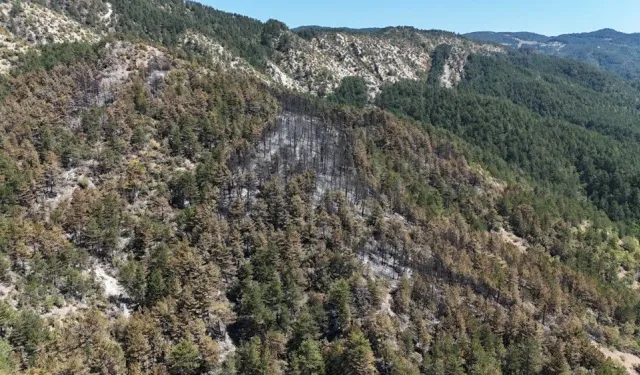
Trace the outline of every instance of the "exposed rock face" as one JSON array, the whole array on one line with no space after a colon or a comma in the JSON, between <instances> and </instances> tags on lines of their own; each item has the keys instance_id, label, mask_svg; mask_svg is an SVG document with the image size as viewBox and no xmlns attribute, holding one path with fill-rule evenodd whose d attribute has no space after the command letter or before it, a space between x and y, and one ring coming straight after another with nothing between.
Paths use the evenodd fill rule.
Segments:
<instances>
[{"instance_id":1,"label":"exposed rock face","mask_svg":"<svg viewBox=\"0 0 640 375\"><path fill-rule=\"evenodd\" d=\"M181 41L184 48L188 50L196 50L199 52L204 53L210 58L210 62L218 65L224 69L231 69L241 71L246 73L266 80L266 78L245 60L237 56L226 50L223 46L202 34L191 31L189 31L182 36Z\"/></svg>"},{"instance_id":2,"label":"exposed rock face","mask_svg":"<svg viewBox=\"0 0 640 375\"><path fill-rule=\"evenodd\" d=\"M377 93L382 85L396 82L403 79L418 79L427 75L431 67L431 54L439 44L448 44L452 46L451 57L447 60L441 82L444 87L453 87L459 83L464 73L464 65L469 54L474 53L496 53L503 52L502 47L476 43L449 33L427 32L411 29L391 29L379 34L324 33L308 41L288 32L279 38L288 37L291 41L291 47L277 53L268 72L273 80L293 89L314 94L323 95L335 89L343 78L350 76L359 76L364 78L372 94Z\"/></svg>"},{"instance_id":3,"label":"exposed rock face","mask_svg":"<svg viewBox=\"0 0 640 375\"><path fill-rule=\"evenodd\" d=\"M13 3L0 4L0 24L18 37L30 44L41 44L85 41L90 42L96 42L99 38L98 34L74 20L60 13L51 10L34 3L22 2L19 11L15 11Z\"/></svg>"},{"instance_id":4,"label":"exposed rock face","mask_svg":"<svg viewBox=\"0 0 640 375\"><path fill-rule=\"evenodd\" d=\"M364 78L373 97L383 85L406 79L419 79L427 76L432 64L431 55L438 45L447 44L452 46L451 55L446 61L440 82L443 87L454 87L462 80L466 60L470 53L502 53L504 49L498 46L473 42L453 34L441 32L426 32L413 29L392 29L378 34L362 34L331 32L321 34L308 41L289 31L284 31L273 41L273 45L285 46L276 51L267 63L266 75L258 71L242 59L232 54L217 43L203 35L191 32L184 34L183 41L185 46L207 51L212 61L222 66L243 71L254 75L271 84L280 85L293 90L323 96L333 91L345 77L356 76Z\"/></svg>"},{"instance_id":5,"label":"exposed rock face","mask_svg":"<svg viewBox=\"0 0 640 375\"><path fill-rule=\"evenodd\" d=\"M262 41L274 47L264 70L256 68L211 38L192 31L185 32L181 40L184 47L206 53L214 63L224 68L239 70L259 78L266 83L285 87L297 91L323 96L333 91L345 77L356 76L364 78L373 98L383 85L405 79L419 79L427 76L432 66L432 54L437 46L444 44L451 45L451 53L444 66L439 83L444 87L455 87L463 78L465 61L470 53L499 53L505 50L500 46L475 42L451 33L435 31L422 31L411 28L391 28L373 33L335 32L331 31L321 32L307 41L285 28L270 40ZM12 3L0 3L0 73L6 73L15 63L18 57L34 46L51 43L74 42L97 42L109 31L116 17L109 3L98 0L75 1L69 2L71 9L48 8L25 0L17 11Z\"/></svg>"},{"instance_id":6,"label":"exposed rock face","mask_svg":"<svg viewBox=\"0 0 640 375\"><path fill-rule=\"evenodd\" d=\"M13 67L19 56L35 46L52 43L79 42L88 42L93 43L100 40L100 34L85 26L68 16L37 4L24 1L20 3L19 9L15 9L13 3L0 3L0 74L6 73Z\"/></svg>"}]
</instances>

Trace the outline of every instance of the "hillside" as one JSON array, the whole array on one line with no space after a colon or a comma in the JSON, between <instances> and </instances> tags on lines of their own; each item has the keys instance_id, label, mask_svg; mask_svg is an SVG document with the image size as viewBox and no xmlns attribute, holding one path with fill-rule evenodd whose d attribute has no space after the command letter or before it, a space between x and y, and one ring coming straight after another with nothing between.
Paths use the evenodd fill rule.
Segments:
<instances>
[{"instance_id":1,"label":"hillside","mask_svg":"<svg viewBox=\"0 0 640 375\"><path fill-rule=\"evenodd\" d=\"M0 23L7 31L5 51L0 65L9 68L14 60L31 46L50 42L73 41L94 42L101 36L108 37L109 30L153 41L170 48L180 48L186 51L247 72L270 84L277 84L295 90L324 96L332 92L340 83L343 78L356 75L364 77L373 97L382 85L404 79L414 79L427 75L431 67L432 55L438 45L447 44L452 46L452 52L446 62L442 80L446 86L455 86L460 81L466 59L470 53L493 53L502 51L501 47L475 43L450 33L428 32L410 28L389 28L373 33L354 33L348 30L313 29L314 33L294 33L283 24L274 20L263 24L256 20L220 12L193 2L145 0L103 2L95 0L85 7L93 12L107 12L98 17L102 22L89 22L79 15L80 11L55 13L34 3L25 2L18 10L12 10L13 4L4 4L5 19L0 18ZM59 30L47 25L61 24L72 25ZM43 15L31 16L35 9L41 10ZM38 22L28 23L21 20L37 18ZM9 17L9 12L15 13L16 17Z\"/></svg>"},{"instance_id":2,"label":"hillside","mask_svg":"<svg viewBox=\"0 0 640 375\"><path fill-rule=\"evenodd\" d=\"M514 48L530 48L545 54L573 59L588 63L619 75L625 78L636 80L640 79L640 34L626 34L610 29L603 29L594 32L559 35L550 37L533 33L519 32L475 32L464 35L473 40L489 42Z\"/></svg>"},{"instance_id":3,"label":"hillside","mask_svg":"<svg viewBox=\"0 0 640 375\"><path fill-rule=\"evenodd\" d=\"M0 3L11 17L1 19L7 49L0 89L0 374L184 374L293 375L631 374L640 362L640 225L639 89L627 80L579 62L476 42L452 33L401 27L365 30L307 28L292 30L274 19L265 23L182 0L52 0Z\"/></svg>"}]
</instances>

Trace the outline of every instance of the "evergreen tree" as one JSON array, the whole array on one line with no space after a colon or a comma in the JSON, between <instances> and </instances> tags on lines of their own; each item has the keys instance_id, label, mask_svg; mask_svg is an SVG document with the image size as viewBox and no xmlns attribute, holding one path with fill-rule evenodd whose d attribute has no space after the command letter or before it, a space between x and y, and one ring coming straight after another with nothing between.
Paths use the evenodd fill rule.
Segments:
<instances>
[{"instance_id":1,"label":"evergreen tree","mask_svg":"<svg viewBox=\"0 0 640 375\"><path fill-rule=\"evenodd\" d=\"M147 283L146 294L145 301L148 306L152 306L156 302L166 295L167 288L162 271L159 269L154 269L149 275Z\"/></svg>"},{"instance_id":2,"label":"evergreen tree","mask_svg":"<svg viewBox=\"0 0 640 375\"><path fill-rule=\"evenodd\" d=\"M187 337L171 348L167 358L167 363L170 369L173 374L186 375L196 373L196 371L200 365L198 346L194 342L192 337Z\"/></svg>"},{"instance_id":3,"label":"evergreen tree","mask_svg":"<svg viewBox=\"0 0 640 375\"><path fill-rule=\"evenodd\" d=\"M367 340L359 329L353 329L349 335L345 343L344 358L342 366L343 373L347 375L377 375L378 373L375 366L375 359L368 340Z\"/></svg>"},{"instance_id":4,"label":"evergreen tree","mask_svg":"<svg viewBox=\"0 0 640 375\"><path fill-rule=\"evenodd\" d=\"M369 101L367 84L363 78L354 76L352 77L347 77L343 78L338 88L327 98L331 101L341 104L359 107L364 107Z\"/></svg>"},{"instance_id":5,"label":"evergreen tree","mask_svg":"<svg viewBox=\"0 0 640 375\"><path fill-rule=\"evenodd\" d=\"M290 362L291 374L296 375L321 375L325 374L325 365L319 343L313 339L307 338L302 342L298 348L293 354Z\"/></svg>"},{"instance_id":6,"label":"evergreen tree","mask_svg":"<svg viewBox=\"0 0 640 375\"><path fill-rule=\"evenodd\" d=\"M345 280L341 279L334 283L329 296L328 300L333 329L338 333L343 333L348 331L351 326L352 321L351 302L351 296L349 284Z\"/></svg>"},{"instance_id":7,"label":"evergreen tree","mask_svg":"<svg viewBox=\"0 0 640 375\"><path fill-rule=\"evenodd\" d=\"M507 348L507 357L505 361L504 373L509 374L517 374L530 375L539 374L543 367L541 349L538 341L532 337L526 337L521 341L511 343Z\"/></svg>"},{"instance_id":8,"label":"evergreen tree","mask_svg":"<svg viewBox=\"0 0 640 375\"><path fill-rule=\"evenodd\" d=\"M237 353L238 375L267 375L267 370L262 358L261 349L261 341L258 337L254 337L247 341L238 349Z\"/></svg>"}]
</instances>

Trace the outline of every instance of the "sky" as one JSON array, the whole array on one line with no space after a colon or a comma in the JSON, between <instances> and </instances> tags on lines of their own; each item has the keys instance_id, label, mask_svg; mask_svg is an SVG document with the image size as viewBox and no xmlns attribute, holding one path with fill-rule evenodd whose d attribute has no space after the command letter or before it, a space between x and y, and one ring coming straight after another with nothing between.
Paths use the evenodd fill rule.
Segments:
<instances>
[{"instance_id":1,"label":"sky","mask_svg":"<svg viewBox=\"0 0 640 375\"><path fill-rule=\"evenodd\" d=\"M274 18L284 22L290 27L313 25L360 28L405 25L425 29L438 29L462 33L474 31L528 31L553 36L566 33L593 31L604 28L611 28L627 33L640 32L640 0L198 0L201 2L221 10L245 15L265 21Z\"/></svg>"}]
</instances>

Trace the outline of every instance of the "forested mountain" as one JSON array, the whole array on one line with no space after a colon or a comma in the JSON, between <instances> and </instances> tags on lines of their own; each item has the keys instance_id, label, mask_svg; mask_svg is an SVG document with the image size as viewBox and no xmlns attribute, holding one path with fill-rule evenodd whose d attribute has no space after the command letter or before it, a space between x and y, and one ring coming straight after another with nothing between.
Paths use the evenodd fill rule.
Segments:
<instances>
[{"instance_id":1,"label":"forested mountain","mask_svg":"<svg viewBox=\"0 0 640 375\"><path fill-rule=\"evenodd\" d=\"M627 34L611 29L602 29L595 32L567 34L551 37L533 33L523 32L476 32L465 34L468 38L479 41L485 41L516 48L526 48L550 55L564 57L588 63L619 75L627 79L640 80L640 33Z\"/></svg>"},{"instance_id":2,"label":"forested mountain","mask_svg":"<svg viewBox=\"0 0 640 375\"><path fill-rule=\"evenodd\" d=\"M402 27L365 30L310 28L292 30L279 21L262 22L181 0L27 0L1 3L0 148L0 374L186 374L291 375L626 374L640 366L640 225L640 89L636 83L579 62L475 42L451 33Z\"/></svg>"}]
</instances>

